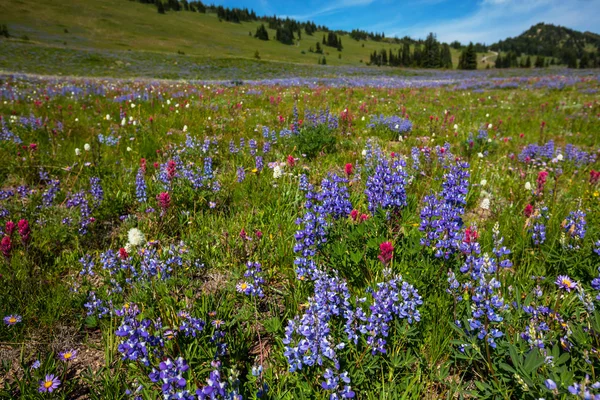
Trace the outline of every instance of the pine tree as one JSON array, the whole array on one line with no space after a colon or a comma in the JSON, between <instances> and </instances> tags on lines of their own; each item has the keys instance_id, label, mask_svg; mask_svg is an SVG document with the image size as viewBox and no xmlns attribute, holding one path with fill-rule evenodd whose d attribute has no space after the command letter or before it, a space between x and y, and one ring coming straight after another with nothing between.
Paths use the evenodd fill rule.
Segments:
<instances>
[{"instance_id":1,"label":"pine tree","mask_svg":"<svg viewBox=\"0 0 600 400\"><path fill-rule=\"evenodd\" d=\"M402 66L407 67L411 65L410 47L409 43L406 42L403 44L401 62Z\"/></svg>"},{"instance_id":2,"label":"pine tree","mask_svg":"<svg viewBox=\"0 0 600 400\"><path fill-rule=\"evenodd\" d=\"M261 40L265 40L265 41L269 40L268 33L263 23L257 29L255 34L254 37L259 39Z\"/></svg>"},{"instance_id":3,"label":"pine tree","mask_svg":"<svg viewBox=\"0 0 600 400\"><path fill-rule=\"evenodd\" d=\"M440 50L439 43L436 38L435 34L430 33L425 41L424 51L423 58L422 66L426 68L438 68L441 66L440 55Z\"/></svg>"},{"instance_id":4,"label":"pine tree","mask_svg":"<svg viewBox=\"0 0 600 400\"><path fill-rule=\"evenodd\" d=\"M157 8L157 12L160 14L165 14L165 9L164 5L161 0L156 0L156 4L155 2Z\"/></svg>"},{"instance_id":5,"label":"pine tree","mask_svg":"<svg viewBox=\"0 0 600 400\"><path fill-rule=\"evenodd\" d=\"M545 64L545 61L543 56L538 55L534 63L534 67L537 68L543 68Z\"/></svg>"},{"instance_id":6,"label":"pine tree","mask_svg":"<svg viewBox=\"0 0 600 400\"><path fill-rule=\"evenodd\" d=\"M472 41L462 52L459 60L459 64L458 68L466 70L473 70L477 69L477 54L475 51Z\"/></svg>"},{"instance_id":7,"label":"pine tree","mask_svg":"<svg viewBox=\"0 0 600 400\"><path fill-rule=\"evenodd\" d=\"M532 65L530 56L527 56L525 64L525 68L531 68Z\"/></svg>"},{"instance_id":8,"label":"pine tree","mask_svg":"<svg viewBox=\"0 0 600 400\"><path fill-rule=\"evenodd\" d=\"M444 43L442 46L440 56L441 63L441 67L447 69L451 69L453 68L452 57L450 47L448 44Z\"/></svg>"},{"instance_id":9,"label":"pine tree","mask_svg":"<svg viewBox=\"0 0 600 400\"><path fill-rule=\"evenodd\" d=\"M497 58L496 56L495 64L495 68L504 68L503 63L502 55L499 52Z\"/></svg>"},{"instance_id":10,"label":"pine tree","mask_svg":"<svg viewBox=\"0 0 600 400\"><path fill-rule=\"evenodd\" d=\"M589 56L587 52L585 51L584 51L580 60L579 67L581 69L588 68L589 60Z\"/></svg>"}]
</instances>

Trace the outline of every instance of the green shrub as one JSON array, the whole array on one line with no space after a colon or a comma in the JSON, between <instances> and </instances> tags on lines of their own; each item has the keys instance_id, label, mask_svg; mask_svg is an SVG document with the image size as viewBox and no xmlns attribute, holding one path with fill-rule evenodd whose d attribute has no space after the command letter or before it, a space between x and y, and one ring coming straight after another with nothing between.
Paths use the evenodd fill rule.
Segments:
<instances>
[{"instance_id":1,"label":"green shrub","mask_svg":"<svg viewBox=\"0 0 600 400\"><path fill-rule=\"evenodd\" d=\"M321 152L329 154L334 153L337 141L337 140L332 130L325 125L319 125L314 127L303 127L295 138L295 145L300 152L305 155L308 159L312 159Z\"/></svg>"}]
</instances>

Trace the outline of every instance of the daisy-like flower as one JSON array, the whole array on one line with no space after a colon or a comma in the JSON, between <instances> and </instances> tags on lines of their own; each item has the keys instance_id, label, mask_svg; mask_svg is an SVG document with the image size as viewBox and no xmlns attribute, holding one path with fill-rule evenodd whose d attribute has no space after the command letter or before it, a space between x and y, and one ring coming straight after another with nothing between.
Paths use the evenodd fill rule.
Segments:
<instances>
[{"instance_id":1,"label":"daisy-like flower","mask_svg":"<svg viewBox=\"0 0 600 400\"><path fill-rule=\"evenodd\" d=\"M569 277L565 275L561 275L556 278L555 284L561 289L563 289L569 292L577 287L577 283L575 282Z\"/></svg>"},{"instance_id":2,"label":"daisy-like flower","mask_svg":"<svg viewBox=\"0 0 600 400\"><path fill-rule=\"evenodd\" d=\"M22 317L18 315L11 315L4 317L4 323L9 326L13 326L22 321Z\"/></svg>"},{"instance_id":3,"label":"daisy-like flower","mask_svg":"<svg viewBox=\"0 0 600 400\"><path fill-rule=\"evenodd\" d=\"M236 286L237 291L241 293L247 294L247 293L250 289L250 285L245 281L241 282L239 282Z\"/></svg>"},{"instance_id":4,"label":"daisy-like flower","mask_svg":"<svg viewBox=\"0 0 600 400\"><path fill-rule=\"evenodd\" d=\"M32 364L30 368L33 370L37 370L41 365L41 362L39 360L35 360Z\"/></svg>"},{"instance_id":5,"label":"daisy-like flower","mask_svg":"<svg viewBox=\"0 0 600 400\"><path fill-rule=\"evenodd\" d=\"M52 374L50 374L45 376L45 379L41 380L40 383L39 392L42 393L48 392L52 392L60 386L61 381L56 377Z\"/></svg>"},{"instance_id":6,"label":"daisy-like flower","mask_svg":"<svg viewBox=\"0 0 600 400\"><path fill-rule=\"evenodd\" d=\"M224 321L219 319L216 319L211 322L211 323L214 327L218 329L220 326L224 324Z\"/></svg>"},{"instance_id":7,"label":"daisy-like flower","mask_svg":"<svg viewBox=\"0 0 600 400\"><path fill-rule=\"evenodd\" d=\"M64 351L59 353L59 359L66 362L71 361L75 359L77 355L77 350L72 349L70 350Z\"/></svg>"}]
</instances>

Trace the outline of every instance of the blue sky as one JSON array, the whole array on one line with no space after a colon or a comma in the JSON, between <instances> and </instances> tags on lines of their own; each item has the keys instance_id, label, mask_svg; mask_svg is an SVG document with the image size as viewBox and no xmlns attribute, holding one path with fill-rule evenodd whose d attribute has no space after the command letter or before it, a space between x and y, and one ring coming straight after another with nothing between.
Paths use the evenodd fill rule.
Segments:
<instances>
[{"instance_id":1,"label":"blue sky","mask_svg":"<svg viewBox=\"0 0 600 400\"><path fill-rule=\"evenodd\" d=\"M331 1L315 0L296 1L292 0L214 0L214 4L219 4L230 7L247 7L253 9L260 15L265 14L292 17L301 20L311 20L318 24L322 24L334 29L350 30L356 28L370 31L385 32L386 36L424 38L428 32L435 32L439 39L448 42L453 40L483 42L490 44L500 39L518 35L534 24L540 22L552 23L583 31L587 30L600 33L600 0L420 0L395 1L391 0L335 0ZM205 1L208 5L213 2Z\"/></svg>"}]
</instances>

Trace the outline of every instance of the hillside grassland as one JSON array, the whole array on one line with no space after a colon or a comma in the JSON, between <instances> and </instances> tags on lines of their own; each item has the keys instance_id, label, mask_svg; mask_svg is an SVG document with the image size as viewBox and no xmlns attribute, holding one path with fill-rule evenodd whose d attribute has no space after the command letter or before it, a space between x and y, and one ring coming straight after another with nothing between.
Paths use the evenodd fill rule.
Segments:
<instances>
[{"instance_id":1,"label":"hillside grassland","mask_svg":"<svg viewBox=\"0 0 600 400\"><path fill-rule=\"evenodd\" d=\"M35 3L41 32L72 38L60 53L30 30L30 43L3 41L30 72L56 71L42 55L65 61L65 73L148 77L144 79L50 77L21 74L0 75L0 338L0 398L181 399L311 399L566 398L598 395L600 332L600 258L599 77L587 71L550 70L525 75L514 72L412 72L393 77L368 69L281 64L261 80L247 81L273 62L224 63L195 33L203 26L223 26L212 17L187 13L177 17L181 33L161 50L181 47L186 56L158 53L160 29L146 41L135 31L142 25L149 31L163 19L153 8L126 1L95 14L106 26L88 25L92 6L82 5L80 18L69 21L73 6L43 0ZM76 39L82 49L110 42L138 46L132 64L102 71L103 60L77 63ZM203 70L189 72L188 79L223 79L212 82L151 79L192 57L216 56ZM134 9L144 17L121 33L110 28ZM228 57L254 53L245 48L244 23ZM14 32L27 1L0 9L14 16ZM34 46L44 68L33 67L25 46ZM105 49L86 52L87 56L122 54L107 44Z\"/></svg>"},{"instance_id":2,"label":"hillside grassland","mask_svg":"<svg viewBox=\"0 0 600 400\"><path fill-rule=\"evenodd\" d=\"M233 23L219 20L216 14L191 12L169 12L163 15L158 14L154 6L126 0L93 0L85 1L20 0L0 4L1 21L7 24L10 34L18 39L25 36L32 42L61 49L82 50L116 50L170 54L181 52L196 58L219 59L254 59L257 50L262 60L299 64L316 64L322 55L308 52L310 48L316 48L316 43L321 42L324 32L318 31L311 36L304 33L296 45L284 45L275 40L275 30L268 29L270 41L263 41L252 37L260 23L256 22ZM340 53L335 48L324 46L324 55L328 65L360 66L368 62L371 52L392 49L396 51L400 46L384 42L357 41L346 35L341 35L343 49ZM485 68L496 57L491 53L478 54L479 68ZM451 49L454 68L458 65L459 51ZM482 62L482 57L489 56L487 63ZM3 57L10 57L4 50Z\"/></svg>"}]
</instances>

